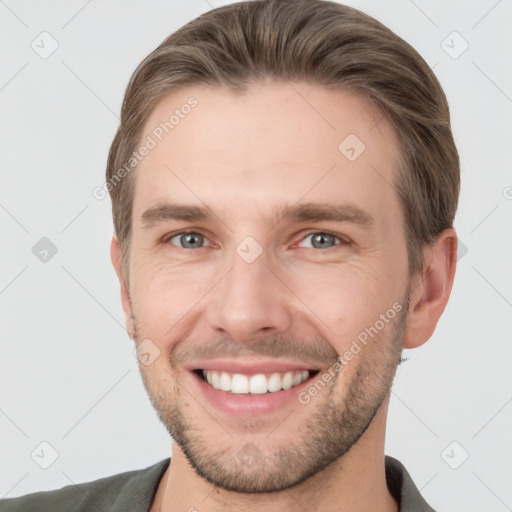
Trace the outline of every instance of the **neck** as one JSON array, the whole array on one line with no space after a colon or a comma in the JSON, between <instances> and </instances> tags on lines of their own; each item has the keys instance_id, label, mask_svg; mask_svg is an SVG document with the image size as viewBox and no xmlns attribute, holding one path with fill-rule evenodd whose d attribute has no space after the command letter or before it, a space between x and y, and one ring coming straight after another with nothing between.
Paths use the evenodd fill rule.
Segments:
<instances>
[{"instance_id":1,"label":"neck","mask_svg":"<svg viewBox=\"0 0 512 512\"><path fill-rule=\"evenodd\" d=\"M180 448L174 442L171 463L162 479L150 512L170 512L181 511L200 512L233 511L238 510L253 511L260 510L285 512L299 509L314 510L321 512L337 511L366 512L377 510L384 512L398 512L398 505L389 492L386 482L384 456L385 422L387 411L387 402L379 410L368 429L350 451L334 463L304 482L286 490L271 493L251 494L241 494L217 488L199 476L190 465Z\"/></svg>"}]
</instances>

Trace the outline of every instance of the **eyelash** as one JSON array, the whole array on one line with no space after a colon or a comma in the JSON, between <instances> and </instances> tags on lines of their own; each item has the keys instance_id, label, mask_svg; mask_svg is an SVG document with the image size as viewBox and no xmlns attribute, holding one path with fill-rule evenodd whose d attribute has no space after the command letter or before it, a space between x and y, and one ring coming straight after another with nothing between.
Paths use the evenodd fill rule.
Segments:
<instances>
[{"instance_id":1,"label":"eyelash","mask_svg":"<svg viewBox=\"0 0 512 512\"><path fill-rule=\"evenodd\" d=\"M300 242L303 242L304 240L312 235L320 234L327 235L331 236L340 242L332 247L322 249L316 249L317 251L328 252L332 250L336 250L338 248L342 246L347 246L351 244L351 241L344 235L338 234L334 232L322 230L323 231L312 231L305 235L301 238ZM316 250L313 246L311 249Z\"/></svg>"},{"instance_id":2,"label":"eyelash","mask_svg":"<svg viewBox=\"0 0 512 512\"><path fill-rule=\"evenodd\" d=\"M330 231L322 230L318 230L316 231L312 231L304 235L299 242L303 242L304 240L312 235L321 234L325 235L329 235L337 239L340 243L335 245L335 246L323 249L311 248L304 248L307 249L311 249L323 252L329 252L341 246L347 246L351 244L351 240L350 240L344 235L338 234ZM206 239L208 239L206 235L198 231L190 230L186 230L175 233L170 234L162 239L162 244L167 244L171 239L184 234L191 234L203 236ZM193 250L178 246L174 245L174 247L188 251ZM204 247L200 247L196 249L196 250L206 248Z\"/></svg>"}]
</instances>

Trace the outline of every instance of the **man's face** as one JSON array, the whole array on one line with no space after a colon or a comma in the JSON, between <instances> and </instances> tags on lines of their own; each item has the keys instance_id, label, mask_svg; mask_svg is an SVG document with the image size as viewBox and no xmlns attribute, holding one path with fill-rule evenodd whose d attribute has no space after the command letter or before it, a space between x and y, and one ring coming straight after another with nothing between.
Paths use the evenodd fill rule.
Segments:
<instances>
[{"instance_id":1,"label":"man's face","mask_svg":"<svg viewBox=\"0 0 512 512\"><path fill-rule=\"evenodd\" d=\"M368 100L356 95L303 84L257 84L238 97L224 88L188 88L172 94L159 103L146 123L143 141L149 136L158 143L138 165L135 190L129 291L137 341L159 355L149 365L139 364L145 386L160 417L198 474L221 487L242 492L272 491L289 487L318 472L347 452L361 438L377 412L383 410L400 356L407 314L408 264L403 216L394 184L400 151L392 129ZM159 142L154 130L192 97L198 102ZM171 210L171 205L205 210L202 218L183 208ZM337 206L338 218L321 214ZM288 208L293 215L281 216Z\"/></svg>"}]
</instances>

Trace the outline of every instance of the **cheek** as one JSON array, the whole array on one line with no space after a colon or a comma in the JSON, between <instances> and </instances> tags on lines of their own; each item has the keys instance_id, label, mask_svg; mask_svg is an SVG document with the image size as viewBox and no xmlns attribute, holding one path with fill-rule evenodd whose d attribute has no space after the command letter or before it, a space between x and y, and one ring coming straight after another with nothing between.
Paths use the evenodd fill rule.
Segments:
<instances>
[{"instance_id":1,"label":"cheek","mask_svg":"<svg viewBox=\"0 0 512 512\"><path fill-rule=\"evenodd\" d=\"M189 267L183 266L177 267L167 263L146 261L141 260L137 261L136 278L133 283L132 291L134 302L134 306L138 324L145 337L154 338L155 342L161 344L167 339L173 338L171 333L173 328L179 329L181 320L185 320L211 288L218 274L210 269L202 268L198 265Z\"/></svg>"},{"instance_id":2,"label":"cheek","mask_svg":"<svg viewBox=\"0 0 512 512\"><path fill-rule=\"evenodd\" d=\"M299 272L301 278L289 275L290 282L295 283L291 287L306 306L305 313L318 327L339 354L345 351L356 337L376 324L391 308L391 313L394 317L393 305L403 299L403 289L401 276L395 275L389 267L380 269L378 265L365 265L354 261L349 265L327 266L310 266L309 271Z\"/></svg>"}]
</instances>

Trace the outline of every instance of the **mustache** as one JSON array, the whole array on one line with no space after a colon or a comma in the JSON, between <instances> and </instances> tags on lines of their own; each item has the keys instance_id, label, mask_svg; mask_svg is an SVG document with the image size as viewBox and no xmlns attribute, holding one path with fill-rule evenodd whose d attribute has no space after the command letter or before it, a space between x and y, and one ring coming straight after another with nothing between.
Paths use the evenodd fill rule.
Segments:
<instances>
[{"instance_id":1,"label":"mustache","mask_svg":"<svg viewBox=\"0 0 512 512\"><path fill-rule=\"evenodd\" d=\"M191 360L214 359L228 357L233 358L244 357L265 356L273 358L287 358L304 362L322 367L331 365L337 360L338 354L328 342L322 339L315 339L308 341L299 341L284 337L274 336L259 339L244 343L238 342L230 338L221 338L205 343L196 343L182 349L176 348L171 355L171 363L179 365Z\"/></svg>"}]
</instances>

